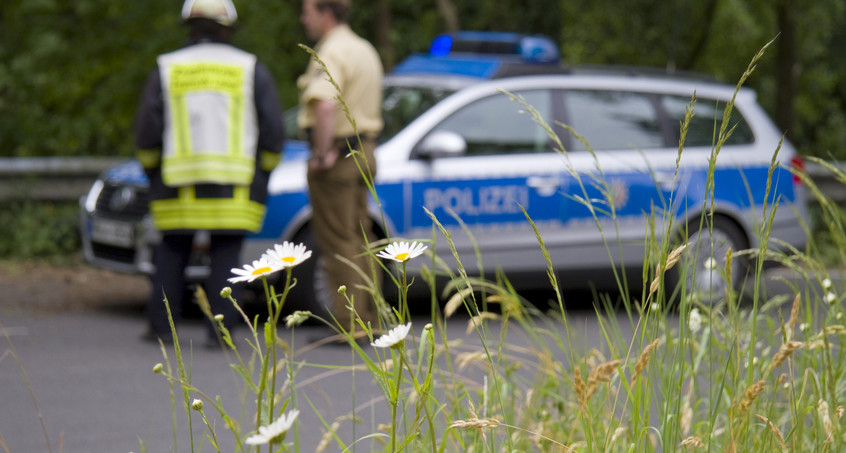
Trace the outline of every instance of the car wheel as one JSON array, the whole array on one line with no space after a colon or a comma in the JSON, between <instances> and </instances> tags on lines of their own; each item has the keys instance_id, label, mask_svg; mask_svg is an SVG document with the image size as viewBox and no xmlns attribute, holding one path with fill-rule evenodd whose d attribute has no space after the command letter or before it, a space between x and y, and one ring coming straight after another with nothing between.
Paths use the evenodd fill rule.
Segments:
<instances>
[{"instance_id":1,"label":"car wheel","mask_svg":"<svg viewBox=\"0 0 846 453\"><path fill-rule=\"evenodd\" d=\"M667 283L669 300L674 301L684 300L678 296L684 286L685 295L701 302L711 304L725 298L730 283L736 290L743 285L748 267L747 259L736 254L748 247L745 236L739 227L732 221L722 217L714 217L711 228L706 222L699 230L699 224L690 225L688 246L681 255L679 261L669 274L670 278ZM726 272L726 254L730 248L733 255L730 279Z\"/></svg>"}]
</instances>

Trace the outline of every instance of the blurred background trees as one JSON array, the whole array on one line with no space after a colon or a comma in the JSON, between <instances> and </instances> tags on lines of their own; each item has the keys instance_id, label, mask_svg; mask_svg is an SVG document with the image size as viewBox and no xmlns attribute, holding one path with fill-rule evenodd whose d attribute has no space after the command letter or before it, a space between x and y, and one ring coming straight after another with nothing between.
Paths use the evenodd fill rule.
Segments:
<instances>
[{"instance_id":1,"label":"blurred background trees","mask_svg":"<svg viewBox=\"0 0 846 453\"><path fill-rule=\"evenodd\" d=\"M454 29L510 31L547 34L558 41L567 64L605 64L658 67L670 71L693 71L709 74L724 82L735 83L754 54L768 41L777 38L748 84L758 92L760 101L802 153L846 160L846 59L837 56L846 45L846 0L818 0L814 2L792 2L785 0L676 0L660 2L649 0L535 0L529 3L517 0L355 0L352 27L377 45L388 68L412 52L424 52L435 34ZM182 0L3 0L0 15L0 157L61 156L130 156L132 152L132 120L141 88L158 54L178 47L185 41L185 29L178 24ZM307 55L296 45L304 40L299 20L300 2L295 0L281 2L235 0L240 17L235 43L257 54L274 72L284 107L296 104L295 79L307 63Z\"/></svg>"}]
</instances>

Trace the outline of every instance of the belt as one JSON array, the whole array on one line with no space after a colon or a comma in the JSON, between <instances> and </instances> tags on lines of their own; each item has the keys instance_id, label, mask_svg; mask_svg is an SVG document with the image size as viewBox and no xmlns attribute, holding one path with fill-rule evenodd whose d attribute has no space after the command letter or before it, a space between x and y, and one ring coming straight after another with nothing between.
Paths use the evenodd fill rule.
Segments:
<instances>
[{"instance_id":1,"label":"belt","mask_svg":"<svg viewBox=\"0 0 846 453\"><path fill-rule=\"evenodd\" d=\"M364 132L366 133L361 133L357 136L355 135L336 137L332 140L335 146L345 148L349 144L353 145L358 144L359 136L362 142L377 140L378 134ZM305 138L308 142L313 145L313 132L312 128L307 128L304 130Z\"/></svg>"}]
</instances>

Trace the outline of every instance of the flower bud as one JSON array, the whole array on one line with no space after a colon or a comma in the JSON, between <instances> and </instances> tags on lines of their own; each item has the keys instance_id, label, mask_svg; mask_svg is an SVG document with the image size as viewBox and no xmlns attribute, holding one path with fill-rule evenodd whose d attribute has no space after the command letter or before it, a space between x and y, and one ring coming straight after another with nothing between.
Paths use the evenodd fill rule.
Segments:
<instances>
[{"instance_id":1,"label":"flower bud","mask_svg":"<svg viewBox=\"0 0 846 453\"><path fill-rule=\"evenodd\" d=\"M214 320L217 322L222 322L224 318L224 315L222 314L217 314L214 316Z\"/></svg>"},{"instance_id":2,"label":"flower bud","mask_svg":"<svg viewBox=\"0 0 846 453\"><path fill-rule=\"evenodd\" d=\"M203 401L199 399L194 399L191 405L192 409L193 409L197 411L201 411L203 408Z\"/></svg>"},{"instance_id":3,"label":"flower bud","mask_svg":"<svg viewBox=\"0 0 846 453\"><path fill-rule=\"evenodd\" d=\"M344 295L346 294L346 287L345 285L341 285L338 289L338 293Z\"/></svg>"},{"instance_id":4,"label":"flower bud","mask_svg":"<svg viewBox=\"0 0 846 453\"><path fill-rule=\"evenodd\" d=\"M298 326L305 322L311 315L311 311L301 311L299 310L294 312L285 318L286 322L285 324L287 328Z\"/></svg>"},{"instance_id":5,"label":"flower bud","mask_svg":"<svg viewBox=\"0 0 846 453\"><path fill-rule=\"evenodd\" d=\"M231 298L230 297L232 293L232 289L229 287L225 287L221 290L220 295L225 299Z\"/></svg>"},{"instance_id":6,"label":"flower bud","mask_svg":"<svg viewBox=\"0 0 846 453\"><path fill-rule=\"evenodd\" d=\"M158 363L153 366L153 371L155 374L159 374L162 373L163 369L163 364L162 363Z\"/></svg>"}]
</instances>

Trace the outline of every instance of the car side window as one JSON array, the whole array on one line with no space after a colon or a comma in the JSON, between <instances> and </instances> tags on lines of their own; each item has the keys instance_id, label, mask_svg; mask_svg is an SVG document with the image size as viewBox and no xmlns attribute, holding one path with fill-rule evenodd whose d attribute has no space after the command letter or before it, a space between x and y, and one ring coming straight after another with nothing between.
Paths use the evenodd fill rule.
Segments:
<instances>
[{"instance_id":1,"label":"car side window","mask_svg":"<svg viewBox=\"0 0 846 453\"><path fill-rule=\"evenodd\" d=\"M684 146L705 146L709 147L714 145L724 116L726 103L711 99L697 98L693 111L694 115L689 121ZM673 131L675 143L679 141L681 124L684 120L686 109L691 101L691 97L675 96L663 96L662 105L666 112L669 119L674 127ZM739 111L735 107L732 111L728 129L735 128L724 144L733 145L749 144L754 142L754 135L750 127Z\"/></svg>"},{"instance_id":2,"label":"car side window","mask_svg":"<svg viewBox=\"0 0 846 453\"><path fill-rule=\"evenodd\" d=\"M651 95L631 92L603 90L571 90L564 93L565 122L595 150L632 150L664 147L664 140L656 108ZM574 151L587 150L586 145L567 131L569 150Z\"/></svg>"},{"instance_id":3,"label":"car side window","mask_svg":"<svg viewBox=\"0 0 846 453\"><path fill-rule=\"evenodd\" d=\"M545 129L534 122L532 118L521 104L513 100L507 95L499 93L471 103L454 113L434 128L431 132L446 131L458 134L467 142L466 155L489 155L538 153L550 151L549 140ZM552 126L552 110L549 90L532 90L514 93L524 98L527 103L537 109L546 122Z\"/></svg>"}]
</instances>

